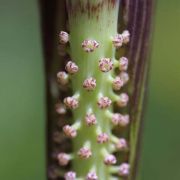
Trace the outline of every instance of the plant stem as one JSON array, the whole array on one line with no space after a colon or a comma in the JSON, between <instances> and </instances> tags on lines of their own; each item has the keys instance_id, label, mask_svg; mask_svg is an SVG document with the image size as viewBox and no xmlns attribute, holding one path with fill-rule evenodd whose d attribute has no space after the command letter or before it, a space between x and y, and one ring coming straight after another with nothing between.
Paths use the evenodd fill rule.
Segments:
<instances>
[{"instance_id":1,"label":"plant stem","mask_svg":"<svg viewBox=\"0 0 180 180\"><path fill-rule=\"evenodd\" d=\"M101 73L98 67L98 62L101 58L106 57L114 59L115 57L115 50L112 45L111 38L117 34L117 22L118 18L119 2L117 1L113 3L108 1L104 1L99 0L93 1L76 1L68 1L70 30L71 34L70 41L71 57L78 65L80 70L77 75L72 77L73 88L73 92L78 92L80 95L80 105L78 109L73 111L74 119L77 121L81 121L82 125L78 132L78 136L73 140L74 152L77 152L81 146L83 146L86 141L89 141L91 145L91 149L94 154L92 156L89 160L80 160L78 156L76 156L72 163L74 169L80 177L85 177L86 174L92 169L96 170L97 176L103 179L110 179L110 174L108 171L108 167L102 163L104 158L101 152L105 148L109 150L109 145L103 145L97 144L96 138L97 134L96 132L99 127L102 132L107 132L110 136L111 132L111 127L110 120L106 116L105 111L98 108L97 104L98 96L102 94L104 96L111 96L112 90L111 86L104 86L107 82L109 77L113 73ZM81 45L85 39L95 39L100 45L100 47L92 53L83 52ZM86 92L82 87L83 80L89 77L93 77L96 78L97 85L95 91L91 92ZM93 127L88 128L84 121L84 118L88 110L92 110L98 120L98 125Z\"/></svg>"}]
</instances>

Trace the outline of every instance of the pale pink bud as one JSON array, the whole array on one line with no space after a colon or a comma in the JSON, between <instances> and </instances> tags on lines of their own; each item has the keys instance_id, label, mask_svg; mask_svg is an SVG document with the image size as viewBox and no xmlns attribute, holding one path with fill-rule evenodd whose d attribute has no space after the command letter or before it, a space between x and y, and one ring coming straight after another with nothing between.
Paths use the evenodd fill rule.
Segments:
<instances>
[{"instance_id":1,"label":"pale pink bud","mask_svg":"<svg viewBox=\"0 0 180 180\"><path fill-rule=\"evenodd\" d=\"M127 126L128 125L130 120L129 119L129 115L122 115L119 113L114 113L112 116L112 123L115 125L119 125L123 127Z\"/></svg>"},{"instance_id":2,"label":"pale pink bud","mask_svg":"<svg viewBox=\"0 0 180 180\"><path fill-rule=\"evenodd\" d=\"M124 151L128 149L128 145L126 139L122 138L120 138L116 144L116 148L121 151Z\"/></svg>"},{"instance_id":3,"label":"pale pink bud","mask_svg":"<svg viewBox=\"0 0 180 180\"><path fill-rule=\"evenodd\" d=\"M123 41L124 44L127 44L130 40L130 34L128 30L124 30L122 33Z\"/></svg>"},{"instance_id":4,"label":"pale pink bud","mask_svg":"<svg viewBox=\"0 0 180 180\"><path fill-rule=\"evenodd\" d=\"M129 175L130 171L130 165L127 163L122 163L119 167L118 175L119 174L121 176L125 177Z\"/></svg>"},{"instance_id":5,"label":"pale pink bud","mask_svg":"<svg viewBox=\"0 0 180 180\"><path fill-rule=\"evenodd\" d=\"M72 109L76 109L79 105L79 101L74 97L67 97L64 99L64 103L68 108Z\"/></svg>"},{"instance_id":6,"label":"pale pink bud","mask_svg":"<svg viewBox=\"0 0 180 180\"><path fill-rule=\"evenodd\" d=\"M64 153L59 153L57 156L57 157L59 164L59 165L64 166L65 166L69 163L70 157L68 154Z\"/></svg>"},{"instance_id":7,"label":"pale pink bud","mask_svg":"<svg viewBox=\"0 0 180 180\"><path fill-rule=\"evenodd\" d=\"M126 127L129 123L130 122L129 115L122 115L120 121L119 120L119 125L123 127Z\"/></svg>"},{"instance_id":8,"label":"pale pink bud","mask_svg":"<svg viewBox=\"0 0 180 180\"><path fill-rule=\"evenodd\" d=\"M64 105L60 103L57 103L55 106L56 112L59 114L65 114L66 113L66 109Z\"/></svg>"},{"instance_id":9,"label":"pale pink bud","mask_svg":"<svg viewBox=\"0 0 180 180\"><path fill-rule=\"evenodd\" d=\"M76 178L76 173L74 171L70 171L66 173L64 177L65 179L66 180L75 180Z\"/></svg>"},{"instance_id":10,"label":"pale pink bud","mask_svg":"<svg viewBox=\"0 0 180 180\"><path fill-rule=\"evenodd\" d=\"M86 113L85 119L86 123L88 126L95 125L97 123L95 115L92 113L88 113L87 115Z\"/></svg>"},{"instance_id":11,"label":"pale pink bud","mask_svg":"<svg viewBox=\"0 0 180 180\"><path fill-rule=\"evenodd\" d=\"M129 76L128 73L123 71L123 72L120 73L119 76L125 85L129 80Z\"/></svg>"},{"instance_id":12,"label":"pale pink bud","mask_svg":"<svg viewBox=\"0 0 180 180\"><path fill-rule=\"evenodd\" d=\"M77 73L79 69L78 67L74 62L70 61L66 64L65 68L68 73L73 74Z\"/></svg>"},{"instance_id":13,"label":"pale pink bud","mask_svg":"<svg viewBox=\"0 0 180 180\"><path fill-rule=\"evenodd\" d=\"M120 120L121 120L122 116L120 113L114 113L112 116L112 122L114 125L118 125Z\"/></svg>"},{"instance_id":14,"label":"pale pink bud","mask_svg":"<svg viewBox=\"0 0 180 180\"><path fill-rule=\"evenodd\" d=\"M59 40L61 44L66 44L69 40L69 34L67 32L61 31L59 34Z\"/></svg>"},{"instance_id":15,"label":"pale pink bud","mask_svg":"<svg viewBox=\"0 0 180 180\"><path fill-rule=\"evenodd\" d=\"M116 164L117 161L115 156L111 154L110 154L106 156L104 160L104 163L107 165L111 165Z\"/></svg>"},{"instance_id":16,"label":"pale pink bud","mask_svg":"<svg viewBox=\"0 0 180 180\"><path fill-rule=\"evenodd\" d=\"M121 57L119 60L119 67L120 71L127 71L128 67L128 59L125 57Z\"/></svg>"},{"instance_id":17,"label":"pale pink bud","mask_svg":"<svg viewBox=\"0 0 180 180\"><path fill-rule=\"evenodd\" d=\"M99 61L99 69L103 72L110 72L108 71L112 70L113 66L113 63L111 59L109 58L101 58Z\"/></svg>"},{"instance_id":18,"label":"pale pink bud","mask_svg":"<svg viewBox=\"0 0 180 180\"><path fill-rule=\"evenodd\" d=\"M90 149L85 147L83 147L79 150L78 155L81 156L79 157L83 159L87 159L91 157L92 155L92 153Z\"/></svg>"},{"instance_id":19,"label":"pale pink bud","mask_svg":"<svg viewBox=\"0 0 180 180\"><path fill-rule=\"evenodd\" d=\"M129 100L129 96L125 93L121 93L119 96L119 99L117 100L117 104L119 107L123 107L127 106L127 104Z\"/></svg>"},{"instance_id":20,"label":"pale pink bud","mask_svg":"<svg viewBox=\"0 0 180 180\"><path fill-rule=\"evenodd\" d=\"M66 136L70 138L73 138L77 136L77 132L76 129L69 125L65 125L63 128L63 130Z\"/></svg>"},{"instance_id":21,"label":"pale pink bud","mask_svg":"<svg viewBox=\"0 0 180 180\"><path fill-rule=\"evenodd\" d=\"M86 180L98 180L98 178L95 172L89 172L86 177Z\"/></svg>"},{"instance_id":22,"label":"pale pink bud","mask_svg":"<svg viewBox=\"0 0 180 180\"><path fill-rule=\"evenodd\" d=\"M57 79L58 83L62 85L66 85L68 82L68 74L66 72L62 71L60 72L58 72L57 75Z\"/></svg>"},{"instance_id":23,"label":"pale pink bud","mask_svg":"<svg viewBox=\"0 0 180 180\"><path fill-rule=\"evenodd\" d=\"M108 142L109 141L109 137L106 133L102 133L98 135L97 138L97 142L101 144L104 143Z\"/></svg>"},{"instance_id":24,"label":"pale pink bud","mask_svg":"<svg viewBox=\"0 0 180 180\"><path fill-rule=\"evenodd\" d=\"M115 36L112 41L112 42L114 46L114 47L118 48L122 46L123 40L123 36L120 34L119 34L115 35Z\"/></svg>"},{"instance_id":25,"label":"pale pink bud","mask_svg":"<svg viewBox=\"0 0 180 180\"><path fill-rule=\"evenodd\" d=\"M114 78L116 79L113 80L113 89L116 90L120 90L121 88L124 84L122 79L118 76Z\"/></svg>"},{"instance_id":26,"label":"pale pink bud","mask_svg":"<svg viewBox=\"0 0 180 180\"><path fill-rule=\"evenodd\" d=\"M98 100L98 104L97 102L99 108L103 109L107 108L111 105L112 101L107 97L102 97Z\"/></svg>"},{"instance_id":27,"label":"pale pink bud","mask_svg":"<svg viewBox=\"0 0 180 180\"><path fill-rule=\"evenodd\" d=\"M84 51L90 53L88 52L93 52L95 49L99 47L99 43L95 40L89 40L91 39L87 40L89 39L85 40L84 40L82 44L82 49L83 47Z\"/></svg>"},{"instance_id":28,"label":"pale pink bud","mask_svg":"<svg viewBox=\"0 0 180 180\"><path fill-rule=\"evenodd\" d=\"M96 85L96 79L92 78L92 77L88 78L83 82L83 88L84 88L89 91L91 91L95 89Z\"/></svg>"}]
</instances>

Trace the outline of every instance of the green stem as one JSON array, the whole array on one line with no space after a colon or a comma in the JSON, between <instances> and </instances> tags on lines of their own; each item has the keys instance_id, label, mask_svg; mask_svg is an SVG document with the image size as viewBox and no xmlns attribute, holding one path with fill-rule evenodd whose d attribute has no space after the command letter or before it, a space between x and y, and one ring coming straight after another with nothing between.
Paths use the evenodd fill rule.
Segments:
<instances>
[{"instance_id":1,"label":"green stem","mask_svg":"<svg viewBox=\"0 0 180 180\"><path fill-rule=\"evenodd\" d=\"M73 93L78 92L80 95L80 106L73 113L75 121L82 121L82 127L78 131L78 135L73 141L74 148L74 152L78 152L79 148L83 146L86 141L89 141L91 145L91 149L93 154L91 158L87 160L82 160L76 155L72 163L73 164L73 168L77 173L77 175L84 178L91 169L95 168L98 177L101 177L101 179L110 179L110 174L107 166L103 164L104 158L103 154L101 153L104 148L108 151L111 149L109 144L102 145L97 143L96 137L98 136L96 132L98 128L109 135L111 135L111 126L109 118L106 115L105 110L99 109L97 105L98 96L101 94L108 97L111 95L112 89L111 85L105 87L106 81L107 83L110 75L111 77L112 72L103 73L99 70L98 65L98 61L102 58L106 57L110 58L115 59L115 50L112 44L112 37L117 34L117 25L119 5L118 1L113 4L112 2L99 0L89 2L90 1L85 0L81 1L75 0L71 2L71 8L69 11L69 22L71 35L70 38L70 47L71 51L70 53L72 60L76 62L80 69L78 73L72 77L72 81ZM93 39L97 41L100 46L92 53L88 53L83 51L81 45L85 39ZM97 85L95 90L91 92L86 91L82 86L83 81L88 77L92 77L96 78ZM91 127L87 127L84 118L89 109L92 109L92 111L96 116L98 122L96 126ZM90 7L94 7L94 9L87 9L86 10L88 2ZM101 5L98 10L98 4L102 4ZM81 9L76 9L77 7L81 7ZM83 12L81 10L85 9Z\"/></svg>"}]
</instances>

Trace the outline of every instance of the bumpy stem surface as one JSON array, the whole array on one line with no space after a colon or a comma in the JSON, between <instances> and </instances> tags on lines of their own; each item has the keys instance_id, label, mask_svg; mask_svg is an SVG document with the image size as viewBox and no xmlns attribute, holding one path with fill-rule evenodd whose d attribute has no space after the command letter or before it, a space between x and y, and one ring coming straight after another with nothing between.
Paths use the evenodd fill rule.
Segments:
<instances>
[{"instance_id":1,"label":"bumpy stem surface","mask_svg":"<svg viewBox=\"0 0 180 180\"><path fill-rule=\"evenodd\" d=\"M110 175L108 167L102 162L104 161L103 148L110 152L110 144L107 143L103 144L97 144L97 137L98 133L106 133L111 137L111 124L110 120L105 113L107 109L103 109L99 108L97 102L100 97L105 96L111 98L113 93L111 83L109 80L113 73L114 72L109 72L105 73L101 72L98 66L99 60L106 57L113 59L115 59L115 49L112 44L112 37L117 34L117 22L119 5L118 1L113 2L100 0L96 1L85 1L87 0L79 1L75 0L68 3L69 13L70 37L70 47L71 51L70 53L71 57L79 67L79 71L76 75L72 76L72 82L73 92L79 94L79 107L73 111L74 120L77 122L81 121L81 127L78 131L78 136L73 140L74 152L78 152L80 147L81 147L88 143L92 152L92 157L86 160L80 159L78 155L76 155L72 163L74 169L80 177L85 177L89 171L96 171L98 177L102 179L110 179ZM81 43L85 40L95 40L99 43L99 47L92 52L88 53L82 49ZM82 85L85 79L90 77L95 77L97 86L93 92L84 89ZM91 127L87 127L85 120L86 114L91 112L95 114L97 120L97 124ZM111 106L108 110L112 110Z\"/></svg>"},{"instance_id":2,"label":"bumpy stem surface","mask_svg":"<svg viewBox=\"0 0 180 180\"><path fill-rule=\"evenodd\" d=\"M122 7L119 6L120 0L66 0L67 15L65 9L65 0L58 1L59 6L54 5L62 15L56 14L57 23L56 34L58 29L62 30L59 36L59 52L62 57L58 60L57 53L53 53L55 57L51 56L47 57L47 70L49 89L49 123L48 130L49 134L48 147L50 147L48 154L49 160L48 164L49 168L48 175L49 179L57 179L63 176L67 180L79 180L83 179L90 180L107 180L124 179L135 180L137 169L139 143L141 128L142 113L148 68L148 64L146 58L148 47L152 5L152 0L147 0L121 1ZM58 81L61 92L58 92L58 87L54 80L55 74L59 69L59 63L65 66L57 75ZM61 102L56 105L56 111L59 115L55 115L53 108L56 100L59 96ZM53 49L56 52L56 48L46 48L47 52ZM125 26L129 31L124 31L120 34ZM130 44L126 46L129 41L129 33L130 31ZM64 22L68 20L66 28ZM67 28L69 33L63 32ZM59 18L64 21L59 22ZM65 106L71 110L66 109Z\"/></svg>"}]
</instances>

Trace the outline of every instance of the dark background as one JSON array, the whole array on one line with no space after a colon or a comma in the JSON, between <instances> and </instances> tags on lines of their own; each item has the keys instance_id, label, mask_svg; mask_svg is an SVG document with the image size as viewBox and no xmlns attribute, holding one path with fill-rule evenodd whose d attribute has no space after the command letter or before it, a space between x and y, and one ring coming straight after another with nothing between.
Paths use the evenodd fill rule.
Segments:
<instances>
[{"instance_id":1,"label":"dark background","mask_svg":"<svg viewBox=\"0 0 180 180\"><path fill-rule=\"evenodd\" d=\"M0 179L5 180L45 180L45 149L44 134L45 122L45 102L43 60L41 43L40 20L37 0L18 0L14 1L6 0L0 0ZM156 9L152 52L148 102L144 132L144 138L142 150L142 162L141 167L140 180L180 180L180 82L180 0L175 0L171 1L167 0L158 0Z\"/></svg>"}]
</instances>

